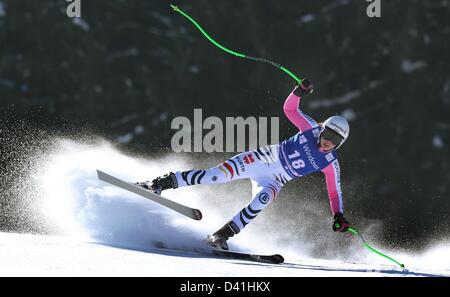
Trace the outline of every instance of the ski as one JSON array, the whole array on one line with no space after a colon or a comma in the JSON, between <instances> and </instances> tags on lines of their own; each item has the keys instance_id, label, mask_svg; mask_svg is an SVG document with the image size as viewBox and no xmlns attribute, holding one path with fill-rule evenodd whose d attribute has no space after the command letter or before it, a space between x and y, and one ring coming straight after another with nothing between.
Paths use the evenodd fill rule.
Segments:
<instances>
[{"instance_id":1,"label":"ski","mask_svg":"<svg viewBox=\"0 0 450 297\"><path fill-rule=\"evenodd\" d=\"M184 253L191 255L208 256L212 256L210 255L232 259L248 261L263 263L274 264L280 264L284 262L284 257L278 254L268 255L263 255L247 253L236 252L223 250L213 249L209 247L201 248L168 248L164 243L160 242L153 242L154 247L151 249L165 252Z\"/></svg>"},{"instance_id":2,"label":"ski","mask_svg":"<svg viewBox=\"0 0 450 297\"><path fill-rule=\"evenodd\" d=\"M278 264L284 263L284 259L281 255L277 254L269 255L264 255L245 253L229 251L221 250L217 250L215 249L211 251L216 255L239 260L243 260L263 263Z\"/></svg>"},{"instance_id":3,"label":"ski","mask_svg":"<svg viewBox=\"0 0 450 297\"><path fill-rule=\"evenodd\" d=\"M101 171L97 169L97 174L99 179L103 181L134 193L157 203L173 210L192 219L197 220L202 220L202 214L200 210L191 208L180 204L165 198L141 187L132 183L124 181Z\"/></svg>"}]
</instances>

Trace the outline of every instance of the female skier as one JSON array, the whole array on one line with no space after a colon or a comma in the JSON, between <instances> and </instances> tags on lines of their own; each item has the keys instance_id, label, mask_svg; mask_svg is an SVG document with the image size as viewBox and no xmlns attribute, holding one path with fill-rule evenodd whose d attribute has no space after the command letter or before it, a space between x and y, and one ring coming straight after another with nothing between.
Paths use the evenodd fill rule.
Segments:
<instances>
[{"instance_id":1,"label":"female skier","mask_svg":"<svg viewBox=\"0 0 450 297\"><path fill-rule=\"evenodd\" d=\"M325 176L331 210L334 216L333 231L345 232L349 227L349 222L343 217L343 206L340 182L340 168L335 150L341 146L349 135L349 125L345 118L338 116L332 116L319 125L319 124L300 110L299 106L301 98L312 93L313 85L305 78L292 92L287 98L284 104L284 112L289 120L299 129L298 133L278 144L262 147L252 151L241 153L212 168L201 170L195 170L171 172L150 182L149 181L137 183L143 187L151 190L160 195L163 190L201 184L218 184L240 179L250 179L252 183L252 193L253 197L250 203L240 211L228 222L211 236L210 234L206 240L212 247L221 249L228 250L227 240L239 232L266 207L272 202L286 182L317 171L322 171Z\"/></svg>"}]
</instances>

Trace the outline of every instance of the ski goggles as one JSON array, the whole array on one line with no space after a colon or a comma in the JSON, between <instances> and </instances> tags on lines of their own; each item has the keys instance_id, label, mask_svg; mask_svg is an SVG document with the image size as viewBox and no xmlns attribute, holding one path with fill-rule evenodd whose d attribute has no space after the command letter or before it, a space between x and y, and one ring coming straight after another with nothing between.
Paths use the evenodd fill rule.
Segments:
<instances>
[{"instance_id":1,"label":"ski goggles","mask_svg":"<svg viewBox=\"0 0 450 297\"><path fill-rule=\"evenodd\" d=\"M322 133L321 136L322 138L331 142L335 145L338 146L343 142L344 138L339 134L333 130L327 127L326 127Z\"/></svg>"}]
</instances>

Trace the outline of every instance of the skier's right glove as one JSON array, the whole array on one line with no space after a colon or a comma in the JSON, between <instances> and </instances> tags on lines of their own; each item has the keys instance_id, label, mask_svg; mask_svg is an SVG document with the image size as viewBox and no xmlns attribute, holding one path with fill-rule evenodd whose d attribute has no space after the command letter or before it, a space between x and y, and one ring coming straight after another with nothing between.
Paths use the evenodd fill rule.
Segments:
<instances>
[{"instance_id":1,"label":"skier's right glove","mask_svg":"<svg viewBox=\"0 0 450 297\"><path fill-rule=\"evenodd\" d=\"M293 92L296 96L302 97L310 94L313 92L314 88L313 84L307 79L305 78L298 84L297 85Z\"/></svg>"},{"instance_id":2,"label":"skier's right glove","mask_svg":"<svg viewBox=\"0 0 450 297\"><path fill-rule=\"evenodd\" d=\"M338 212L334 214L333 231L335 232L337 231L342 232L346 232L350 226L349 222L345 219L342 213Z\"/></svg>"}]
</instances>

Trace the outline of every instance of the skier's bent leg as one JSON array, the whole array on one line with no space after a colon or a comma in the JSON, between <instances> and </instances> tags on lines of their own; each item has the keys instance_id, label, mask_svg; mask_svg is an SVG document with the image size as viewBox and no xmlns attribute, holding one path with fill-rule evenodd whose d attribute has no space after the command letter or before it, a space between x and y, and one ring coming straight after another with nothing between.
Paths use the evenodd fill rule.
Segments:
<instances>
[{"instance_id":1,"label":"skier's bent leg","mask_svg":"<svg viewBox=\"0 0 450 297\"><path fill-rule=\"evenodd\" d=\"M232 221L239 229L238 233L248 224L263 210L275 199L277 194L281 188L277 183L273 182L259 183L252 181L253 187L253 196L252 201L232 218Z\"/></svg>"},{"instance_id":2,"label":"skier's bent leg","mask_svg":"<svg viewBox=\"0 0 450 297\"><path fill-rule=\"evenodd\" d=\"M277 194L281 189L280 185L274 182L269 181L263 183L259 183L252 180L253 188L253 199L249 204L233 217L231 221L228 222L211 236L207 238L207 240L211 246L222 249L228 250L228 244L225 242L230 238L237 234L259 214L264 209L274 200Z\"/></svg>"}]
</instances>

